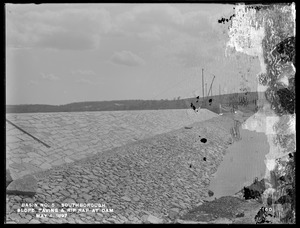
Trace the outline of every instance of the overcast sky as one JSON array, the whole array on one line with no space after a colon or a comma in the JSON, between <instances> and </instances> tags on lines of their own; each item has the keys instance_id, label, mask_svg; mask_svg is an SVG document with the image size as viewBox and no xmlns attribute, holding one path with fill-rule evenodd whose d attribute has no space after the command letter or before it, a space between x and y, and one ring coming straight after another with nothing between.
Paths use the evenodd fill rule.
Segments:
<instances>
[{"instance_id":1,"label":"overcast sky","mask_svg":"<svg viewBox=\"0 0 300 228\"><path fill-rule=\"evenodd\" d=\"M225 54L229 23L223 24L218 23L218 19L229 16L233 14L233 5L211 4L41 4L37 5L29 4L15 5L6 3L6 104L63 104L82 101L120 100L129 99L172 99L179 96L182 98L202 95L201 72L203 67L205 80L209 87L214 74L216 76L213 86L213 94L219 94L219 84L223 93L237 92L239 88L246 87L253 92L257 86L255 78L260 69L259 59L231 50L226 49L229 54L226 58Z\"/></svg>"}]
</instances>

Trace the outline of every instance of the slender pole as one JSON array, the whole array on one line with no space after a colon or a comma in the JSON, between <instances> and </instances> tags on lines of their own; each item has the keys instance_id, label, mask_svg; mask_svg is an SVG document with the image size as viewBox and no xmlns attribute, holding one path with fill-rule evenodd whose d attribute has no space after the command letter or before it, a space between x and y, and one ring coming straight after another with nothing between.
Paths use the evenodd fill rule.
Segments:
<instances>
[{"instance_id":1,"label":"slender pole","mask_svg":"<svg viewBox=\"0 0 300 228\"><path fill-rule=\"evenodd\" d=\"M34 136L24 130L10 121L6 119L6 121L18 129L24 133L28 135L34 139L48 148L50 148L50 146L40 140Z\"/></svg>"},{"instance_id":2,"label":"slender pole","mask_svg":"<svg viewBox=\"0 0 300 228\"><path fill-rule=\"evenodd\" d=\"M210 94L210 90L211 92L213 81L214 83L215 75L212 80L211 86L210 87L209 92Z\"/></svg>"},{"instance_id":3,"label":"slender pole","mask_svg":"<svg viewBox=\"0 0 300 228\"><path fill-rule=\"evenodd\" d=\"M203 73L204 69L202 67L202 91L203 97L202 95L203 99L204 101L204 77Z\"/></svg>"},{"instance_id":4,"label":"slender pole","mask_svg":"<svg viewBox=\"0 0 300 228\"><path fill-rule=\"evenodd\" d=\"M207 91L207 83L205 83L205 90L206 98L208 96Z\"/></svg>"}]
</instances>

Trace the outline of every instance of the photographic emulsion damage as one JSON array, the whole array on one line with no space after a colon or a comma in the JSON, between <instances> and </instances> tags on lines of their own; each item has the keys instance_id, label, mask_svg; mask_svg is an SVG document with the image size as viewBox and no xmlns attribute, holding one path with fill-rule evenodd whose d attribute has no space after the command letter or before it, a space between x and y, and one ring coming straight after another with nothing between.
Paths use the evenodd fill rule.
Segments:
<instances>
[{"instance_id":1,"label":"photographic emulsion damage","mask_svg":"<svg viewBox=\"0 0 300 228\"><path fill-rule=\"evenodd\" d=\"M130 4L111 3L85 4L5 4L6 116L6 203L5 224L237 224L295 224L296 219L295 182L296 135L295 124L295 20L296 10L295 3L276 3L258 4L236 3L183 3Z\"/></svg>"}]
</instances>

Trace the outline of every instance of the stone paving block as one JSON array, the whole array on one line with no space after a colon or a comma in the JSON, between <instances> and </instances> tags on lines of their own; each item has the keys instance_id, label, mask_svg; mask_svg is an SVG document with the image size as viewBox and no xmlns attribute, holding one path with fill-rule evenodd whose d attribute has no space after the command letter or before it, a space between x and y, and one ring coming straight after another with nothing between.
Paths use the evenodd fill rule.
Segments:
<instances>
[{"instance_id":1,"label":"stone paving block","mask_svg":"<svg viewBox=\"0 0 300 228\"><path fill-rule=\"evenodd\" d=\"M179 214L180 210L179 208L171 208L169 211L169 216L171 219L175 219Z\"/></svg>"},{"instance_id":2,"label":"stone paving block","mask_svg":"<svg viewBox=\"0 0 300 228\"><path fill-rule=\"evenodd\" d=\"M24 158L23 160L22 158L22 163L25 163L23 162L27 163L33 160L33 158Z\"/></svg>"},{"instance_id":3,"label":"stone paving block","mask_svg":"<svg viewBox=\"0 0 300 228\"><path fill-rule=\"evenodd\" d=\"M149 215L146 220L147 221L152 224L158 224L163 223L163 219L161 219L155 216L151 215Z\"/></svg>"},{"instance_id":4,"label":"stone paving block","mask_svg":"<svg viewBox=\"0 0 300 228\"><path fill-rule=\"evenodd\" d=\"M8 146L11 151L13 151L20 147L20 144L16 143L7 143L6 145Z\"/></svg>"},{"instance_id":5,"label":"stone paving block","mask_svg":"<svg viewBox=\"0 0 300 228\"><path fill-rule=\"evenodd\" d=\"M41 222L39 220L33 219L29 221L29 224L40 224Z\"/></svg>"},{"instance_id":6,"label":"stone paving block","mask_svg":"<svg viewBox=\"0 0 300 228\"><path fill-rule=\"evenodd\" d=\"M49 163L54 161L57 160L57 157L54 156L55 152L55 150L51 150L53 151L49 151L46 157L43 157L43 159L47 161Z\"/></svg>"},{"instance_id":7,"label":"stone paving block","mask_svg":"<svg viewBox=\"0 0 300 228\"><path fill-rule=\"evenodd\" d=\"M10 161L14 161L13 162L18 164L22 163L22 158L18 157L14 157L10 159L12 160Z\"/></svg>"},{"instance_id":8,"label":"stone paving block","mask_svg":"<svg viewBox=\"0 0 300 228\"><path fill-rule=\"evenodd\" d=\"M29 162L27 162L23 161L22 164L26 169L30 168L34 168L35 169L39 167L35 164L30 163L34 160L29 160Z\"/></svg>"},{"instance_id":9,"label":"stone paving block","mask_svg":"<svg viewBox=\"0 0 300 228\"><path fill-rule=\"evenodd\" d=\"M19 179L15 180L9 184L6 190L6 193L9 194L26 195L31 196L35 195L37 187L37 182L36 178L31 175L27 175Z\"/></svg>"},{"instance_id":10,"label":"stone paving block","mask_svg":"<svg viewBox=\"0 0 300 228\"><path fill-rule=\"evenodd\" d=\"M75 154L75 155L70 156L70 160L71 159L75 161L85 158L85 156L83 155L79 155Z\"/></svg>"},{"instance_id":11,"label":"stone paving block","mask_svg":"<svg viewBox=\"0 0 300 228\"><path fill-rule=\"evenodd\" d=\"M128 196L125 196L121 197L122 200L130 202L132 201Z\"/></svg>"},{"instance_id":12,"label":"stone paving block","mask_svg":"<svg viewBox=\"0 0 300 228\"><path fill-rule=\"evenodd\" d=\"M11 176L10 171L9 169L6 169L6 188L13 180Z\"/></svg>"},{"instance_id":13,"label":"stone paving block","mask_svg":"<svg viewBox=\"0 0 300 228\"><path fill-rule=\"evenodd\" d=\"M47 162L43 163L41 166L40 164L40 168L45 169L49 169L53 167L48 163Z\"/></svg>"},{"instance_id":14,"label":"stone paving block","mask_svg":"<svg viewBox=\"0 0 300 228\"><path fill-rule=\"evenodd\" d=\"M70 150L65 150L63 153L66 155L70 155L74 154L74 151Z\"/></svg>"},{"instance_id":15,"label":"stone paving block","mask_svg":"<svg viewBox=\"0 0 300 228\"><path fill-rule=\"evenodd\" d=\"M6 137L6 143L11 145L12 144L17 143L22 140L20 140L20 139L15 136L17 135L8 135L10 136Z\"/></svg>"},{"instance_id":16,"label":"stone paving block","mask_svg":"<svg viewBox=\"0 0 300 228\"><path fill-rule=\"evenodd\" d=\"M65 163L70 163L75 161L67 157L64 158Z\"/></svg>"},{"instance_id":17,"label":"stone paving block","mask_svg":"<svg viewBox=\"0 0 300 228\"><path fill-rule=\"evenodd\" d=\"M13 163L9 165L9 167L17 170L21 171L25 170L25 168L22 164L18 163Z\"/></svg>"},{"instance_id":18,"label":"stone paving block","mask_svg":"<svg viewBox=\"0 0 300 228\"><path fill-rule=\"evenodd\" d=\"M44 163L46 163L44 162L46 161L41 158L37 159L35 159L30 161L30 163L34 165L39 166Z\"/></svg>"},{"instance_id":19,"label":"stone paving block","mask_svg":"<svg viewBox=\"0 0 300 228\"><path fill-rule=\"evenodd\" d=\"M55 154L54 152L52 156L55 158L55 161L53 161L54 163L57 159L61 159L64 155L65 154L62 154L57 151L55 151Z\"/></svg>"},{"instance_id":20,"label":"stone paving block","mask_svg":"<svg viewBox=\"0 0 300 228\"><path fill-rule=\"evenodd\" d=\"M62 159L57 160L53 162L51 162L52 167L53 166L57 166L61 165L65 163L65 160L61 158Z\"/></svg>"}]
</instances>

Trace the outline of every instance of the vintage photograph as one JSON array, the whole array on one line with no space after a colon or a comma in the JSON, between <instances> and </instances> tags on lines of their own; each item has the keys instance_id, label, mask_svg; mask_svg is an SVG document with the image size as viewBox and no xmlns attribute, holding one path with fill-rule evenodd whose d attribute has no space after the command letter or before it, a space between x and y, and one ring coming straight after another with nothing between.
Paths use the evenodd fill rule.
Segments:
<instances>
[{"instance_id":1,"label":"vintage photograph","mask_svg":"<svg viewBox=\"0 0 300 228\"><path fill-rule=\"evenodd\" d=\"M219 3L183 2L179 3L83 3L5 4L5 79L6 119L5 125L6 147L5 155L6 175L6 201L5 224L296 224L295 178L296 153L295 100L295 80L296 66L295 59L296 3Z\"/></svg>"}]
</instances>

